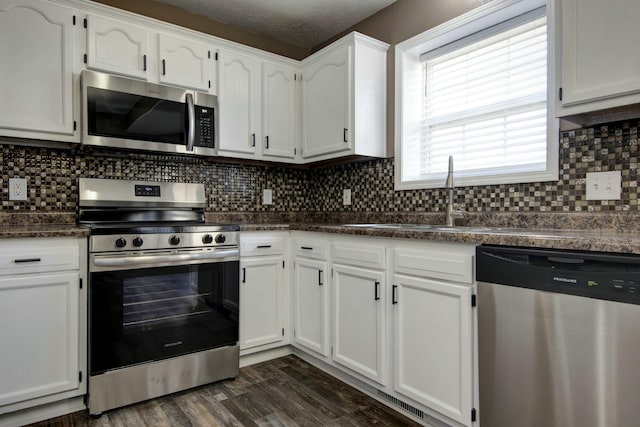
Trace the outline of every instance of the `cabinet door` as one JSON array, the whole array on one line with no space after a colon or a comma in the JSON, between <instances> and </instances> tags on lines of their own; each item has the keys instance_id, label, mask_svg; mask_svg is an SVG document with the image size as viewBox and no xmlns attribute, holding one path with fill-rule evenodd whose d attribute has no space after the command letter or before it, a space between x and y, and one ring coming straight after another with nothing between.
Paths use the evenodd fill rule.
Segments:
<instances>
[{"instance_id":1,"label":"cabinet door","mask_svg":"<svg viewBox=\"0 0 640 427\"><path fill-rule=\"evenodd\" d=\"M148 29L101 17L92 15L87 18L87 68L140 78L147 79L148 43Z\"/></svg>"},{"instance_id":2,"label":"cabinet door","mask_svg":"<svg viewBox=\"0 0 640 427\"><path fill-rule=\"evenodd\" d=\"M562 12L561 26L562 40L562 105L567 106L584 102L640 92L640 56L629 53L637 51L637 42L640 37L640 28L637 24L637 18L640 14L640 3L636 0L618 0L612 1L590 0L561 0Z\"/></svg>"},{"instance_id":3,"label":"cabinet door","mask_svg":"<svg viewBox=\"0 0 640 427\"><path fill-rule=\"evenodd\" d=\"M349 127L349 103L351 88L349 83L350 67L350 45L329 54L320 61L309 66L303 70L302 84L303 90L303 159L321 155L345 151L352 148L352 131Z\"/></svg>"},{"instance_id":4,"label":"cabinet door","mask_svg":"<svg viewBox=\"0 0 640 427\"><path fill-rule=\"evenodd\" d=\"M333 339L334 345L333 359L338 363L358 373L383 385L386 383L386 361L384 356L386 347L385 286L385 272L340 265L334 265L333 269L334 335Z\"/></svg>"},{"instance_id":5,"label":"cabinet door","mask_svg":"<svg viewBox=\"0 0 640 427\"><path fill-rule=\"evenodd\" d=\"M301 258L295 258L294 300L295 314L295 323L294 340L296 344L325 356L329 356L328 317L328 285L326 281L327 263L323 261L312 260Z\"/></svg>"},{"instance_id":6,"label":"cabinet door","mask_svg":"<svg viewBox=\"0 0 640 427\"><path fill-rule=\"evenodd\" d=\"M0 128L29 131L46 134L74 135L73 96L73 80L74 16L72 10L52 4L30 0L0 2L0 92L2 100L0 104ZM54 139L72 139L58 137Z\"/></svg>"},{"instance_id":7,"label":"cabinet door","mask_svg":"<svg viewBox=\"0 0 640 427\"><path fill-rule=\"evenodd\" d=\"M10 276L0 279L0 340L2 347L0 355L0 406L78 388L79 284L79 277L77 273L61 273L36 275Z\"/></svg>"},{"instance_id":8,"label":"cabinet door","mask_svg":"<svg viewBox=\"0 0 640 427\"><path fill-rule=\"evenodd\" d=\"M283 260L282 256L241 259L240 308L240 349L244 350L254 347L283 341L283 314L285 309L283 299Z\"/></svg>"},{"instance_id":9,"label":"cabinet door","mask_svg":"<svg viewBox=\"0 0 640 427\"><path fill-rule=\"evenodd\" d=\"M263 156L268 157L295 158L294 151L296 142L295 133L296 104L295 100L296 90L295 70L289 67L265 62L262 69L262 116Z\"/></svg>"},{"instance_id":10,"label":"cabinet door","mask_svg":"<svg viewBox=\"0 0 640 427\"><path fill-rule=\"evenodd\" d=\"M471 301L472 287L419 278L395 275L392 290L394 313L394 387L396 391L423 404L464 425L471 425L472 391L472 332Z\"/></svg>"},{"instance_id":11,"label":"cabinet door","mask_svg":"<svg viewBox=\"0 0 640 427\"><path fill-rule=\"evenodd\" d=\"M256 144L260 136L256 135L258 98L257 80L255 58L229 51L221 51L219 61L219 82L220 138L219 151L226 151L231 153L254 154L256 150Z\"/></svg>"},{"instance_id":12,"label":"cabinet door","mask_svg":"<svg viewBox=\"0 0 640 427\"><path fill-rule=\"evenodd\" d=\"M171 36L164 34L160 34L158 39L159 47L159 81L162 83L200 90L205 92L209 91L211 83L211 77L210 73L211 65L211 52L209 46L187 39Z\"/></svg>"}]
</instances>

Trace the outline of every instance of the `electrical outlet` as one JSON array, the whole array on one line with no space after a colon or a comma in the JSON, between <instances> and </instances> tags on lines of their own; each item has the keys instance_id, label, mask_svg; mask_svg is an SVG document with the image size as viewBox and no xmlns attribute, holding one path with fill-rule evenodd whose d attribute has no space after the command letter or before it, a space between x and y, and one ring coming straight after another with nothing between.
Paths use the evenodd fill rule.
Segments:
<instances>
[{"instance_id":1,"label":"electrical outlet","mask_svg":"<svg viewBox=\"0 0 640 427\"><path fill-rule=\"evenodd\" d=\"M27 182L25 178L9 178L9 200L16 201L27 201Z\"/></svg>"},{"instance_id":2,"label":"electrical outlet","mask_svg":"<svg viewBox=\"0 0 640 427\"><path fill-rule=\"evenodd\" d=\"M273 193L271 189L263 189L263 204L265 205L269 205L273 204Z\"/></svg>"},{"instance_id":3,"label":"electrical outlet","mask_svg":"<svg viewBox=\"0 0 640 427\"><path fill-rule=\"evenodd\" d=\"M344 189L343 192L343 205L351 205L352 203L351 193L351 189Z\"/></svg>"},{"instance_id":4,"label":"electrical outlet","mask_svg":"<svg viewBox=\"0 0 640 427\"><path fill-rule=\"evenodd\" d=\"M604 172L586 173L586 200L621 200L621 171L611 171L609 172Z\"/></svg>"}]
</instances>

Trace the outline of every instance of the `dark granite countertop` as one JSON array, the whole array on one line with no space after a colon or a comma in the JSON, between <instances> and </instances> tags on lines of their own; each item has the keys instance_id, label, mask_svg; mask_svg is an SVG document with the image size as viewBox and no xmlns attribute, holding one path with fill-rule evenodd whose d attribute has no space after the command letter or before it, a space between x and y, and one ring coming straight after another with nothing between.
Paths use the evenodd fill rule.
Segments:
<instances>
[{"instance_id":1,"label":"dark granite countertop","mask_svg":"<svg viewBox=\"0 0 640 427\"><path fill-rule=\"evenodd\" d=\"M73 224L45 224L35 223L37 224L5 225L0 225L0 239L15 238L53 237L85 237L89 235L89 228Z\"/></svg>"},{"instance_id":2,"label":"dark granite countertop","mask_svg":"<svg viewBox=\"0 0 640 427\"><path fill-rule=\"evenodd\" d=\"M640 233L635 231L631 232L619 230L576 230L572 229L530 230L514 228L468 227L426 230L408 228L383 228L376 226L350 226L342 224L298 223L292 223L287 226L282 224L241 224L241 231L280 230L289 230L319 232L378 237L463 243L545 248L640 254Z\"/></svg>"},{"instance_id":3,"label":"dark granite countertop","mask_svg":"<svg viewBox=\"0 0 640 427\"><path fill-rule=\"evenodd\" d=\"M386 228L377 226L291 222L293 223L241 223L241 231L306 231L377 237L464 243L546 248L640 254L640 232L611 229L541 229L531 230L519 228L497 227L480 227L436 228L428 230L408 227L392 227ZM85 237L89 235L89 228L74 224L0 224L0 239L11 238L52 237Z\"/></svg>"}]
</instances>

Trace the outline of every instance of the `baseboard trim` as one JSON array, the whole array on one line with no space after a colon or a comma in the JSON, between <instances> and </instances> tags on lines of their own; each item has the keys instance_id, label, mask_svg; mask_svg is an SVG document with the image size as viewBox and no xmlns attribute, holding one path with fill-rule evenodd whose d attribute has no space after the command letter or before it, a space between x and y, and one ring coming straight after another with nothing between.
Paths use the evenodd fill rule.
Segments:
<instances>
[{"instance_id":1,"label":"baseboard trim","mask_svg":"<svg viewBox=\"0 0 640 427\"><path fill-rule=\"evenodd\" d=\"M86 406L84 402L84 396L72 398L17 411L6 414L0 415L0 427L17 427L42 421L80 411L86 410Z\"/></svg>"}]
</instances>

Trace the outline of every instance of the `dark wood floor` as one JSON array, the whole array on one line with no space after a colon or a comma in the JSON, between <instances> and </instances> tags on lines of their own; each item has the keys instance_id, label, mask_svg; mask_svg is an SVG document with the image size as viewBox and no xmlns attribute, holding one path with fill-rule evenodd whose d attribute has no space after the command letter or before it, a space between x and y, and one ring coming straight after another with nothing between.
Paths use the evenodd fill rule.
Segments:
<instances>
[{"instance_id":1,"label":"dark wood floor","mask_svg":"<svg viewBox=\"0 0 640 427\"><path fill-rule=\"evenodd\" d=\"M406 426L419 426L417 424L349 386L294 356L288 356L241 369L239 377L234 380L220 382L107 412L98 419L92 419L84 411L30 425L34 427L54 426L58 427L77 426L107 427L214 426Z\"/></svg>"}]
</instances>

